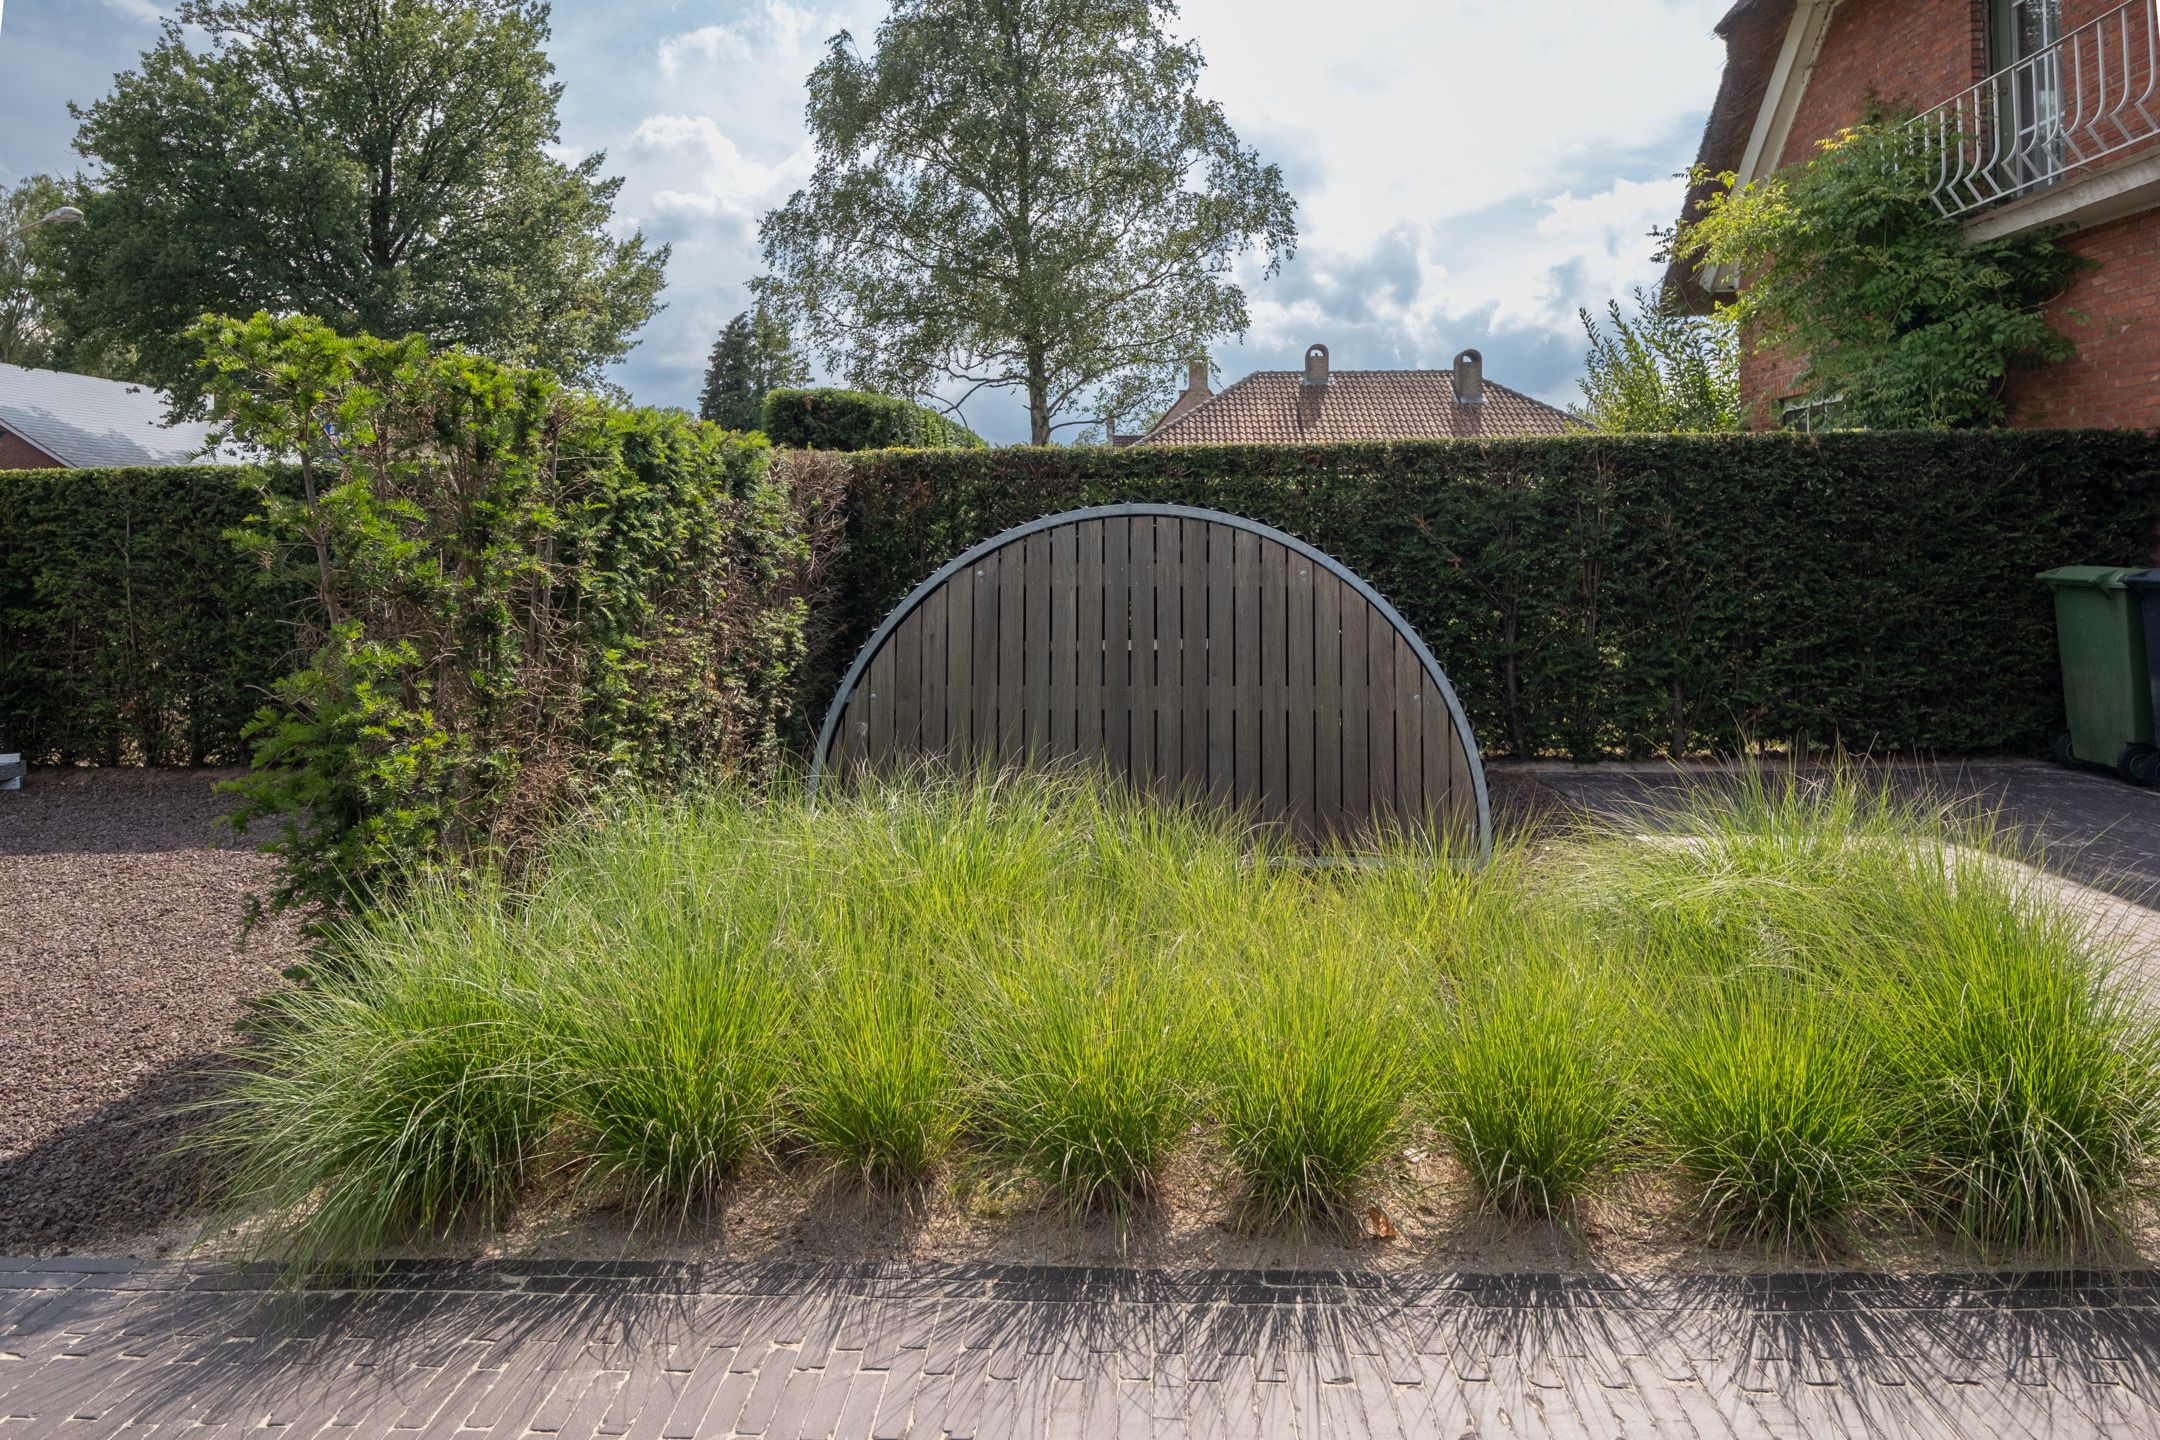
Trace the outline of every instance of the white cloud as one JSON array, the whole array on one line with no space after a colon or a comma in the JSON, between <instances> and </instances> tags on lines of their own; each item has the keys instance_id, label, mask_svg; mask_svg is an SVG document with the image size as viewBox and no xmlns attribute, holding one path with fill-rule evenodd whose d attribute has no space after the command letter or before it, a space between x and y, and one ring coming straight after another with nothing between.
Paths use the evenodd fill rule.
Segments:
<instances>
[{"instance_id":1,"label":"white cloud","mask_svg":"<svg viewBox=\"0 0 2160 1440\"><path fill-rule=\"evenodd\" d=\"M1301 253L1276 280L1247 279L1253 326L1245 343L1217 347L1225 373L1293 366L1307 341L1327 340L1342 367L1441 365L1465 345L1480 345L1495 378L1559 401L1570 397L1581 348L1575 311L1655 280L1648 229L1676 213L1681 189L1672 175L1690 160L1723 58L1711 28L1730 0L1515 0L1368 0L1318 13L1308 0L1185 0L1174 31L1197 39L1210 64L1201 84L1250 144L1281 165L1300 204ZM667 304L621 374L635 394L659 404L692 396L713 331L743 304L760 265L755 220L800 184L813 165L803 128L804 80L834 33L846 28L867 48L887 7L882 0L723 0L680 29L671 0L619 0L606 6L557 6L555 59L568 86L564 137L577 149L610 148L610 172L625 176L621 215L675 246ZM1010 440L1025 430L1015 415L969 407L992 435Z\"/></svg>"}]
</instances>

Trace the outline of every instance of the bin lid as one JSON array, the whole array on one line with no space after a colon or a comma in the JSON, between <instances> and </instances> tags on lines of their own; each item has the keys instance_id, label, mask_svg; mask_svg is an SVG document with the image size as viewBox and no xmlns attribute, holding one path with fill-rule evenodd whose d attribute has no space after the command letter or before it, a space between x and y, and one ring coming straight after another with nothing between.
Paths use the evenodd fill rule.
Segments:
<instances>
[{"instance_id":1,"label":"bin lid","mask_svg":"<svg viewBox=\"0 0 2160 1440\"><path fill-rule=\"evenodd\" d=\"M2132 589L2160 591L2160 567L2147 570L2129 573L2123 577L2123 583Z\"/></svg>"},{"instance_id":2,"label":"bin lid","mask_svg":"<svg viewBox=\"0 0 2160 1440\"><path fill-rule=\"evenodd\" d=\"M2055 588L2084 588L2106 590L2123 589L2124 577L2134 573L2129 567L2079 565L2061 567L2040 573L2037 578Z\"/></svg>"}]
</instances>

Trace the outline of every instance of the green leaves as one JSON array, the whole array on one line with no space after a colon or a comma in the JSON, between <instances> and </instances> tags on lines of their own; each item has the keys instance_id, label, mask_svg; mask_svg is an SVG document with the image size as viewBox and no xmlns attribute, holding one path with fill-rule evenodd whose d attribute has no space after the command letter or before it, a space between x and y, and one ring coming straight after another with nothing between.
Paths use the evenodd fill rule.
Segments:
<instances>
[{"instance_id":1,"label":"green leaves","mask_svg":"<svg viewBox=\"0 0 2160 1440\"><path fill-rule=\"evenodd\" d=\"M1729 432L1745 428L1738 378L1738 336L1726 316L1692 317L1656 301L1639 288L1634 292L1635 316L1625 317L1617 300L1608 303L1610 333L1604 332L1586 309L1579 312L1589 343L1581 386L1586 400L1575 412L1601 431L1642 433Z\"/></svg>"},{"instance_id":2,"label":"green leaves","mask_svg":"<svg viewBox=\"0 0 2160 1440\"><path fill-rule=\"evenodd\" d=\"M552 378L407 340L343 337L317 320L257 315L246 322L207 316L197 327L212 418L238 441L293 460L297 471L256 476L258 507L238 538L277 578L314 591L298 651L309 658L277 683L274 701L249 729L257 773L233 787L242 799L235 823L277 817L284 870L279 901L339 907L397 888L417 869L466 867L484 850L516 854L539 823L564 806L612 784L681 778L770 752L790 695L802 624L793 515L767 479L765 442L656 412L625 412L563 393Z\"/></svg>"},{"instance_id":3,"label":"green leaves","mask_svg":"<svg viewBox=\"0 0 2160 1440\"><path fill-rule=\"evenodd\" d=\"M667 252L607 233L619 182L600 176L600 155L571 164L555 159L559 89L546 56L547 6L530 0L188 0L137 69L117 76L112 93L78 114L78 147L100 170L78 201L90 221L54 238L54 319L76 351L129 354L136 376L193 398L196 350L186 334L202 311L316 315L341 334L428 335L432 341L587 382L630 348L632 334L653 314Z\"/></svg>"},{"instance_id":4,"label":"green leaves","mask_svg":"<svg viewBox=\"0 0 2160 1440\"><path fill-rule=\"evenodd\" d=\"M810 78L809 120L820 161L808 185L760 223L773 286L801 309L816 347L857 387L894 394L1019 389L1029 405L1032 443L1047 444L1055 430L1168 401L1168 377L1217 335L1245 330L1245 296L1229 276L1236 258L1258 244L1270 273L1295 249L1294 205L1277 170L1240 145L1217 106L1198 97L1199 49L1166 34L1170 0L898 0L867 55L843 32Z\"/></svg>"},{"instance_id":5,"label":"green leaves","mask_svg":"<svg viewBox=\"0 0 2160 1440\"><path fill-rule=\"evenodd\" d=\"M2027 236L1968 243L1958 220L1943 216L1930 200L1931 163L1895 118L1876 116L1821 143L1814 159L1763 180L1714 196L1674 239L1675 254L1702 267L1738 274L1744 284L1726 316L1757 349L1803 357L1802 395L1838 404L1838 423L1858 428L1952 428L1996 424L2003 418L2002 384L2010 369L2069 359L2076 347L2050 325L2044 310L2084 262L2044 237Z\"/></svg>"}]
</instances>

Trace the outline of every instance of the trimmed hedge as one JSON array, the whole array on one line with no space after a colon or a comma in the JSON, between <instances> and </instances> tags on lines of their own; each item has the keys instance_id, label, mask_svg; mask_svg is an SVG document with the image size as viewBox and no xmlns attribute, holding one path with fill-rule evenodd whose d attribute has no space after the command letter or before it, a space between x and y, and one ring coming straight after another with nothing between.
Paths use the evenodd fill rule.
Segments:
<instances>
[{"instance_id":1,"label":"trimmed hedge","mask_svg":"<svg viewBox=\"0 0 2160 1440\"><path fill-rule=\"evenodd\" d=\"M819 650L827 680L917 579L968 545L1017 522L1076 505L1145 500L1211 506L1264 520L1322 547L1371 581L1423 633L1454 683L1487 753L1600 757L1726 751L1756 742L1946 753L2038 748L2062 720L2051 602L2034 573L2057 563L2140 563L2160 497L2160 435L2145 432L1993 431L1794 435L1603 437L1312 446L1001 449L977 453L883 452L854 456L846 524Z\"/></svg>"},{"instance_id":2,"label":"trimmed hedge","mask_svg":"<svg viewBox=\"0 0 2160 1440\"><path fill-rule=\"evenodd\" d=\"M923 406L886 395L842 389L778 389L768 393L763 404L763 430L775 445L789 448L848 452L892 448L951 449L983 449L986 442L968 429Z\"/></svg>"},{"instance_id":3,"label":"trimmed hedge","mask_svg":"<svg viewBox=\"0 0 2160 1440\"><path fill-rule=\"evenodd\" d=\"M0 471L0 751L20 751L34 763L232 764L247 759L240 729L268 697L268 685L288 668L306 602L304 586L277 580L240 557L224 532L241 525L257 503L240 470L209 468Z\"/></svg>"}]
</instances>

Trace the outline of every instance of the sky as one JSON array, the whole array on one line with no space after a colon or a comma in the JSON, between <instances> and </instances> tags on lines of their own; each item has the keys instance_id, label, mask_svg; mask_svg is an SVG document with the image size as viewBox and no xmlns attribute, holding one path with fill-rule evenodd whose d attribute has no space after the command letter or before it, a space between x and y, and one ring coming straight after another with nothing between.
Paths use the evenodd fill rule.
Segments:
<instances>
[{"instance_id":1,"label":"sky","mask_svg":"<svg viewBox=\"0 0 2160 1440\"><path fill-rule=\"evenodd\" d=\"M1718 80L1723 51L1710 29L1731 0L1183 0L1173 33L1197 39L1208 62L1202 92L1221 103L1242 140L1281 168L1298 205L1299 251L1272 279L1244 266L1251 329L1211 346L1223 382L1257 369L1297 369L1308 343L1326 343L1335 369L1444 368L1463 347L1480 349L1489 378L1559 405L1577 399L1584 341L1577 313L1656 281L1651 227L1671 224ZM756 221L807 179L814 161L802 122L805 78L836 31L870 44L886 0L556 0L551 57L566 88L561 114L565 155L606 151L608 172L625 178L616 224L674 246L662 311L612 377L642 403L693 407L714 332L744 305L759 264ZM0 0L0 185L33 173L80 169L67 104L94 102L155 38L162 0ZM1025 413L1018 399L978 396L966 419L996 443L1025 439Z\"/></svg>"}]
</instances>

